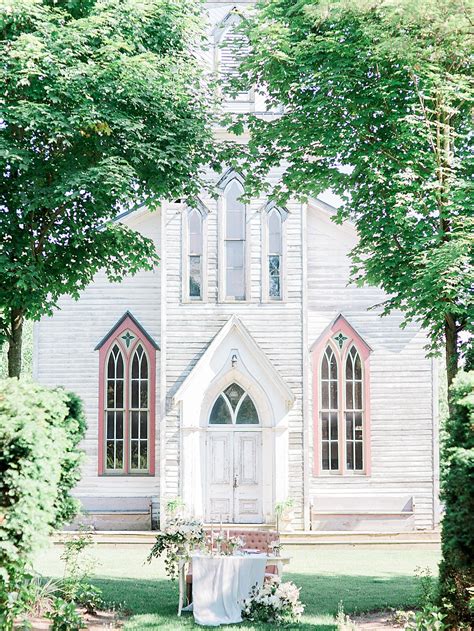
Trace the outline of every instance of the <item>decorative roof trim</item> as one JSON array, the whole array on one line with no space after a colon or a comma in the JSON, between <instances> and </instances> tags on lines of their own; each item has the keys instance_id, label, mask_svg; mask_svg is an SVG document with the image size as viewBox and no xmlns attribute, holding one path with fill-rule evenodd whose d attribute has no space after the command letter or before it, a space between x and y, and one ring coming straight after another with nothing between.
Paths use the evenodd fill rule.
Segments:
<instances>
[{"instance_id":1,"label":"decorative roof trim","mask_svg":"<svg viewBox=\"0 0 474 631\"><path fill-rule=\"evenodd\" d=\"M227 28L233 24L239 23L243 18L243 14L239 8L235 4L226 14L223 19L218 22L214 27L212 31L212 34L216 43L221 39L223 33Z\"/></svg>"},{"instance_id":2,"label":"decorative roof trim","mask_svg":"<svg viewBox=\"0 0 474 631\"><path fill-rule=\"evenodd\" d=\"M119 327L123 324L126 319L130 319L131 321L139 331L150 343L156 350L160 350L159 346L138 321L132 314L128 309L124 314L119 320L110 330L99 342L94 349L95 351L100 350L101 347L112 337Z\"/></svg>"},{"instance_id":3,"label":"decorative roof trim","mask_svg":"<svg viewBox=\"0 0 474 631\"><path fill-rule=\"evenodd\" d=\"M373 350L372 348L340 312L323 331L320 335L310 347L310 351L315 350L321 343L326 341L331 335L337 333L342 326L344 326L350 330L353 337L352 341L356 340L357 344L362 346L367 353L371 353Z\"/></svg>"},{"instance_id":4,"label":"decorative roof trim","mask_svg":"<svg viewBox=\"0 0 474 631\"><path fill-rule=\"evenodd\" d=\"M281 215L283 220L285 220L289 214L289 212L286 208L279 205L273 200L270 200L264 204L263 209L264 212L269 213L273 210L277 210Z\"/></svg>"},{"instance_id":5,"label":"decorative roof trim","mask_svg":"<svg viewBox=\"0 0 474 631\"><path fill-rule=\"evenodd\" d=\"M235 179L244 187L244 180L241 175L232 168L228 168L217 182L216 187L221 189L223 191L231 181Z\"/></svg>"},{"instance_id":6,"label":"decorative roof trim","mask_svg":"<svg viewBox=\"0 0 474 631\"><path fill-rule=\"evenodd\" d=\"M272 373L279 384L281 389L285 392L287 400L293 403L296 398L291 390L250 333L237 316L233 315L214 337L211 341L201 357L191 370L174 395L174 401L178 401L182 399L192 380L199 376L201 366L205 364L208 356L213 354L231 331L232 329L236 329L242 337L249 345L255 354L259 356L259 360L265 367L268 371Z\"/></svg>"},{"instance_id":7,"label":"decorative roof trim","mask_svg":"<svg viewBox=\"0 0 474 631\"><path fill-rule=\"evenodd\" d=\"M209 208L203 203L199 197L197 197L196 200L195 205L188 203L186 207L187 212L190 212L194 210L198 210L203 216L208 215L210 212Z\"/></svg>"}]
</instances>

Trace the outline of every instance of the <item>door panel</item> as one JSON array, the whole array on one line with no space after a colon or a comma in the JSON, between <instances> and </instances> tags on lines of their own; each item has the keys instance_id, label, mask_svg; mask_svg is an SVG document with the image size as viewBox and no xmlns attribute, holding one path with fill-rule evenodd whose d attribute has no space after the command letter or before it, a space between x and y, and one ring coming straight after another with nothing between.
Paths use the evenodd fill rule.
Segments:
<instances>
[{"instance_id":1,"label":"door panel","mask_svg":"<svg viewBox=\"0 0 474 631\"><path fill-rule=\"evenodd\" d=\"M262 490L261 447L262 441L261 432L247 432L236 430L227 431L208 431L207 436L207 518L210 522L237 523L262 523Z\"/></svg>"},{"instance_id":2,"label":"door panel","mask_svg":"<svg viewBox=\"0 0 474 631\"><path fill-rule=\"evenodd\" d=\"M262 523L262 495L261 446L261 432L247 432L235 431L234 436L234 469L235 473L234 484L234 522L239 523Z\"/></svg>"},{"instance_id":3,"label":"door panel","mask_svg":"<svg viewBox=\"0 0 474 631\"><path fill-rule=\"evenodd\" d=\"M207 438L207 455L208 473L207 477L208 495L207 509L209 522L231 522L233 518L233 441L231 432L209 432Z\"/></svg>"}]
</instances>

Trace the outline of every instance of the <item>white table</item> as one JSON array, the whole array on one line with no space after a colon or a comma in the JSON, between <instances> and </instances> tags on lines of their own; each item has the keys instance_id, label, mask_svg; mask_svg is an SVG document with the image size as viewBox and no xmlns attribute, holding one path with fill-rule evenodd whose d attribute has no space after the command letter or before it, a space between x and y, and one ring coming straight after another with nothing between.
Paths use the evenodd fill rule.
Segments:
<instances>
[{"instance_id":1,"label":"white table","mask_svg":"<svg viewBox=\"0 0 474 631\"><path fill-rule=\"evenodd\" d=\"M180 558L178 569L179 591L178 616L180 616L183 609L186 587L186 573L188 562L186 558ZM279 576L282 575L283 566L288 564L290 561L290 557L283 557L265 554L265 566L270 565L275 565ZM250 559L253 557L262 557L262 555L236 555L237 558L245 558ZM216 557L219 558L231 558L229 557ZM217 558L215 557L207 557L210 558ZM194 585L193 590L194 592Z\"/></svg>"}]
</instances>

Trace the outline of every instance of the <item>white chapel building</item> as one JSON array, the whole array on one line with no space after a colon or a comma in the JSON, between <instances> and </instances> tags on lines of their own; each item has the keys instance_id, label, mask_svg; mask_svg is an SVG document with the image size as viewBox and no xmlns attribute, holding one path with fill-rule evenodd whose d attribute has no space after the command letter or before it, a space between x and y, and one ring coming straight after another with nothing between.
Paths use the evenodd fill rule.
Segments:
<instances>
[{"instance_id":1,"label":"white chapel building","mask_svg":"<svg viewBox=\"0 0 474 631\"><path fill-rule=\"evenodd\" d=\"M401 329L401 313L382 318L380 308L370 308L385 300L380 289L349 285L350 251L358 240L353 225L333 223L334 208L324 200L292 201L282 208L262 197L243 204L244 183L239 173L228 169L214 177L218 199L203 191L193 208L171 200L152 213L144 207L117 218L154 241L162 263L114 285L100 273L78 300L63 298L57 311L34 326L34 377L44 385L62 385L83 397L88 422L82 478L74 492L99 528L132 529L156 528L169 500L180 496L191 514L207 522L273 525L275 504L292 499L294 530L395 532L436 528L439 520L438 488L437 374L435 361L425 357L426 336L415 324ZM234 26L249 2L208 2L210 48L209 61L219 73L231 72L236 63L224 45L235 37ZM227 110L259 112L262 105L252 92L225 102ZM218 128L216 138L226 136Z\"/></svg>"}]
</instances>

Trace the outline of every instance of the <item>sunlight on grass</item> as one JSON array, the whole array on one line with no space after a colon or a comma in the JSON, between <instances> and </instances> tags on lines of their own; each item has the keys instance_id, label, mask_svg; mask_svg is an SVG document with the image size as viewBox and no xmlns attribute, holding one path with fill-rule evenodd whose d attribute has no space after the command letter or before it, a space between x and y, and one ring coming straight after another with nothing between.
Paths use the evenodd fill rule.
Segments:
<instances>
[{"instance_id":1,"label":"sunlight on grass","mask_svg":"<svg viewBox=\"0 0 474 631\"><path fill-rule=\"evenodd\" d=\"M285 579L294 581L301 589L301 598L306 607L302 623L297 627L302 631L335 631L334 619L339 602L343 602L345 611L350 614L384 609L389 607L402 608L417 605L417 588L414 572L417 567L428 567L436 574L439 557L439 546L432 544L414 545L336 545L288 546L285 551L292 559ZM177 619L178 586L166 579L162 560L146 563L149 545L97 545L94 549L98 564L94 581L102 590L106 600L123 603L133 613L125 626L126 631L151 630L169 631L177 629L196 628L190 615ZM56 545L38 556L35 568L45 576L61 576L63 569L60 559L61 547ZM240 628L251 629L270 629L274 625L260 625L242 624ZM224 631L236 628L236 626L219 627Z\"/></svg>"}]
</instances>

